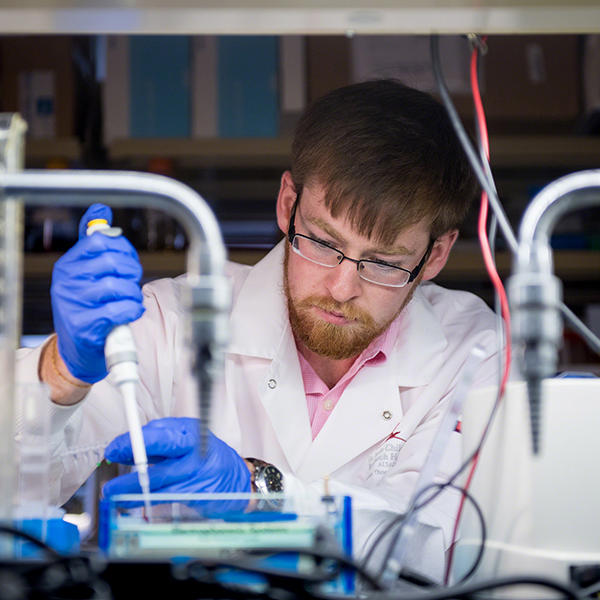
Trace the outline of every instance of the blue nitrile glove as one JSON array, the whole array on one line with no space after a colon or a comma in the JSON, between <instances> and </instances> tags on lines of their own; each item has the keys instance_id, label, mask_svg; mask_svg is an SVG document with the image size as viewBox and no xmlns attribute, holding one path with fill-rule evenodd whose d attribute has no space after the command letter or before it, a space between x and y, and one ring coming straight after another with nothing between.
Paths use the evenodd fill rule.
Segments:
<instances>
[{"instance_id":1,"label":"blue nitrile glove","mask_svg":"<svg viewBox=\"0 0 600 600\"><path fill-rule=\"evenodd\" d=\"M95 231L90 237L86 235L87 223L94 218L105 218L111 225L112 213L110 208L101 204L94 204L84 214L79 225L79 241L55 263L52 276L51 297L54 325L58 338L58 350L68 369L72 375L88 383L94 383L104 378L107 374L104 355L105 338L115 326L135 321L143 314L142 295L139 283L142 271L136 251L124 236L111 237Z\"/></svg>"},{"instance_id":2,"label":"blue nitrile glove","mask_svg":"<svg viewBox=\"0 0 600 600\"><path fill-rule=\"evenodd\" d=\"M143 432L149 464L148 472L151 492L164 493L204 493L251 492L251 480L250 473L242 457L222 440L209 432L205 455L200 454L200 421L192 418L178 418L170 417L151 421L143 427ZM113 462L130 465L134 463L129 435L125 433L114 439L105 449L105 458ZM102 489L105 497L118 494L141 493L137 473L133 472L108 481ZM243 511L247 505L247 500L231 500L198 507L207 508L211 512Z\"/></svg>"}]
</instances>

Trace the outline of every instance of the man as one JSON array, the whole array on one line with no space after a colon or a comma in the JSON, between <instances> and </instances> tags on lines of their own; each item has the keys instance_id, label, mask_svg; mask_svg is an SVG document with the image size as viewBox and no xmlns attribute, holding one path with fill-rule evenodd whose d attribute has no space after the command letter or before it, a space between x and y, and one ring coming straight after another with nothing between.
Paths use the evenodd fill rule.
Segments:
<instances>
[{"instance_id":1,"label":"man","mask_svg":"<svg viewBox=\"0 0 600 600\"><path fill-rule=\"evenodd\" d=\"M195 396L183 353L179 280L161 280L145 286L142 299L137 283L141 274L135 253L125 240L96 234L82 239L58 261L53 275L52 298L57 336L20 359L23 373L36 371L50 385L52 401L52 451L56 500L66 500L89 474L107 445L106 457L118 462L132 462L127 435L112 439L127 430L118 393L106 378L103 351L105 337L116 324L130 321L139 351L141 384L137 393L150 462L151 487L156 491L250 491L252 478L263 473L266 462L282 473L285 492L295 495L307 510L321 499L326 479L330 493L351 495L355 510L355 550L360 556L396 514L406 509L420 471L471 348L481 345L485 355L478 369L475 386L497 383L497 346L494 316L482 301L465 292L449 291L428 282L443 269L475 191L473 178L444 111L431 97L390 80L357 84L330 93L308 108L297 127L292 150L292 169L283 174L277 200L277 223L286 237L253 269L230 264L234 295L224 379L213 409L211 441L205 458L197 454L197 421L187 418L196 415ZM456 496L447 491L420 512L423 528L408 561L431 577L440 579L456 513ZM446 478L460 464L460 435L454 432L437 477ZM134 473L109 482L104 494L139 490ZM94 206L82 220L82 228L92 216L109 216L106 207Z\"/></svg>"}]
</instances>

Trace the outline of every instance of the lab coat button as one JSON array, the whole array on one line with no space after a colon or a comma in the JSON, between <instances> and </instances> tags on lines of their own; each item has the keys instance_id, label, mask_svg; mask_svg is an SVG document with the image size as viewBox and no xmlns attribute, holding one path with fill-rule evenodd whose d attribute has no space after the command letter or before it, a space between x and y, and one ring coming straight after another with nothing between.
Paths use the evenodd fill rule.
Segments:
<instances>
[{"instance_id":1,"label":"lab coat button","mask_svg":"<svg viewBox=\"0 0 600 600\"><path fill-rule=\"evenodd\" d=\"M275 379L269 379L267 384L270 389L274 389L277 385L277 383Z\"/></svg>"},{"instance_id":2,"label":"lab coat button","mask_svg":"<svg viewBox=\"0 0 600 600\"><path fill-rule=\"evenodd\" d=\"M392 418L392 413L388 410L384 410L386 411L383 411L382 415L384 419L389 420Z\"/></svg>"}]
</instances>

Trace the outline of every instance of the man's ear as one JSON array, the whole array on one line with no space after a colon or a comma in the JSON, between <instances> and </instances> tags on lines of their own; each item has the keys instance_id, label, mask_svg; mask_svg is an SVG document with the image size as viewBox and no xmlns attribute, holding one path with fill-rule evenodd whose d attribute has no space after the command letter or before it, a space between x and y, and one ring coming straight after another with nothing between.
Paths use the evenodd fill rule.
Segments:
<instances>
[{"instance_id":1,"label":"man's ear","mask_svg":"<svg viewBox=\"0 0 600 600\"><path fill-rule=\"evenodd\" d=\"M434 243L431 253L427 261L423 271L423 280L428 280L432 279L438 275L445 265L448 259L451 250L458 237L459 233L457 229L453 229L439 236Z\"/></svg>"},{"instance_id":2,"label":"man's ear","mask_svg":"<svg viewBox=\"0 0 600 600\"><path fill-rule=\"evenodd\" d=\"M292 208L296 199L296 190L292 180L291 174L289 170L287 170L282 174L276 207L277 221L278 225L283 234L287 235Z\"/></svg>"}]
</instances>

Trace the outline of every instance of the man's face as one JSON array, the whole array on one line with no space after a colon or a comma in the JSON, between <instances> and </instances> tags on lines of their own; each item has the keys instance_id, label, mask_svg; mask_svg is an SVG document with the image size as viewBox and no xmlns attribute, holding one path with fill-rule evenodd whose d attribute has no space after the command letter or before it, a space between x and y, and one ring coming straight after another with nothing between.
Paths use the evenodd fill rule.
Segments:
<instances>
[{"instance_id":1,"label":"man's face","mask_svg":"<svg viewBox=\"0 0 600 600\"><path fill-rule=\"evenodd\" d=\"M339 360L357 356L388 327L410 300L423 273L414 281L401 288L386 287L360 279L355 263L345 260L335 268L325 267L309 261L292 251L289 242L285 244L284 281L291 326L296 339L313 352L324 357ZM379 260L413 270L427 250L429 239L429 229L423 222L401 231L392 247L384 247L356 233L344 218L333 218L323 203L324 191L319 185L303 187L302 198L298 205L295 220L296 232L324 242L336 248L350 258Z\"/></svg>"}]
</instances>

